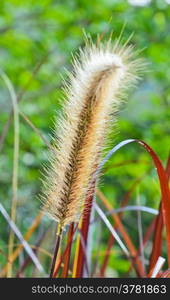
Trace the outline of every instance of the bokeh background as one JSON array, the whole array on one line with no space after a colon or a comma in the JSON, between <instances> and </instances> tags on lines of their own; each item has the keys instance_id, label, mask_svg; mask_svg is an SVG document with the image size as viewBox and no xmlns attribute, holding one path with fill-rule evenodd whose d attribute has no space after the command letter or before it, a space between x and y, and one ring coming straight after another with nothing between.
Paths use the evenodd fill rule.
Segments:
<instances>
[{"instance_id":1,"label":"bokeh background","mask_svg":"<svg viewBox=\"0 0 170 300\"><path fill-rule=\"evenodd\" d=\"M170 32L170 0L137 1L109 0L95 0L91 1L83 0L43 0L39 1L9 0L0 0L0 68L9 76L19 100L19 110L25 114L46 139L50 142L55 113L60 107L59 101L62 96L62 77L66 77L65 68L71 70L71 57L79 47L84 45L84 29L95 41L97 34L104 34L104 40L113 32L113 39L119 36L123 26L125 25L122 39L124 43L133 32L131 42L135 48L141 50L140 57L144 58L147 63L147 70L137 87L129 93L127 104L122 106L118 120L118 127L111 140L112 147L124 139L133 138L141 139L149 144L156 152L165 165L168 157L170 146L170 70L169 66ZM158 209L160 198L160 190L155 169L147 153L137 145L132 144L123 148L113 156L109 162L100 187L107 198L114 207L119 207L124 196L139 179L140 181L137 187L130 196L129 206L138 204ZM19 131L20 131L19 166L17 206L17 214L16 223L20 230L24 234L39 211L41 204L37 197L42 185L40 181L42 166L47 160L48 148L20 114ZM12 180L13 166L14 132L12 112L12 103L6 86L1 78L0 88L0 201L10 215L12 192ZM106 274L119 277L126 273L129 268L129 261L122 257L119 247L115 245ZM9 227L0 213L0 269L6 262ZM123 221L135 244L139 246L139 238L136 212L126 212ZM94 260L99 248L101 252L105 249L109 233L105 227L100 238L100 243L96 233L96 243L93 247ZM32 237L30 243L34 243L51 222L48 218L43 218L42 222ZM142 213L142 228L144 233L154 215L147 213ZM48 251L52 252L51 237L56 225L52 223L52 229L42 247ZM145 250L146 265L151 249L151 242L149 242ZM48 269L49 260L43 253L38 254ZM23 260L25 253L15 262L15 271ZM99 262L102 258L102 253L98 258ZM30 276L29 269L27 276Z\"/></svg>"}]
</instances>

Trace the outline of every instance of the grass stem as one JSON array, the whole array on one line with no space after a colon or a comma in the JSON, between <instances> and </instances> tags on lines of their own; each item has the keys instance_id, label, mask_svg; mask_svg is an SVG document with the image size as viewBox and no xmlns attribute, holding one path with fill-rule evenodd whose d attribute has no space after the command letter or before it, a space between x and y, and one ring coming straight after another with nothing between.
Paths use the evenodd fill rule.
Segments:
<instances>
[{"instance_id":1,"label":"grass stem","mask_svg":"<svg viewBox=\"0 0 170 300\"><path fill-rule=\"evenodd\" d=\"M64 261L64 266L63 268L61 277L63 278L67 278L68 274L70 259L71 251L72 243L74 228L74 223L71 223L69 229L68 235L68 239L67 244L68 244L68 248Z\"/></svg>"},{"instance_id":2,"label":"grass stem","mask_svg":"<svg viewBox=\"0 0 170 300\"><path fill-rule=\"evenodd\" d=\"M50 278L53 278L53 275L55 267L58 254L58 253L60 246L61 239L62 233L62 228L60 224L58 224L57 235L56 241L56 245L54 251L53 259L52 261L50 274Z\"/></svg>"}]
</instances>

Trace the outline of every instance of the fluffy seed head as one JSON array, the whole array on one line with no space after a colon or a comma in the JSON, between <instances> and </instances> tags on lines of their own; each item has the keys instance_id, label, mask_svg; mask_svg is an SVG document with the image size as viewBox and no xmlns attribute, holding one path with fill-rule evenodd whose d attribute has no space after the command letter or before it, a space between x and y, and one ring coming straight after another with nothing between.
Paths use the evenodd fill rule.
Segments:
<instances>
[{"instance_id":1,"label":"fluffy seed head","mask_svg":"<svg viewBox=\"0 0 170 300\"><path fill-rule=\"evenodd\" d=\"M106 139L110 126L116 119L115 115L117 112L123 97L128 87L136 82L137 78L137 72L140 65L139 61L133 59L133 54L132 47L120 46L118 44L112 45L111 41L97 46L91 43L86 46L84 50L80 50L80 55L73 60L73 71L69 76L69 84L65 88L65 100L54 131L54 139L55 143L51 152L50 166L47 172L47 177L45 181L45 204L44 211L63 226L79 220L84 204L85 200L91 192L91 184L92 178L101 160L103 151L106 144Z\"/></svg>"}]
</instances>

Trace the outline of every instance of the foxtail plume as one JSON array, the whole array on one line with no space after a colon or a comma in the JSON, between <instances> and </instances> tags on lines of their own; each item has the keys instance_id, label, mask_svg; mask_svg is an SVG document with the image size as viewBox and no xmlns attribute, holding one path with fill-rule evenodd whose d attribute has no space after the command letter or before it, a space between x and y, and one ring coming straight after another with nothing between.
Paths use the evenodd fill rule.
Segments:
<instances>
[{"instance_id":1,"label":"foxtail plume","mask_svg":"<svg viewBox=\"0 0 170 300\"><path fill-rule=\"evenodd\" d=\"M78 222L82 212L86 198L90 196L91 190L91 182L96 170L100 163L107 140L107 136L112 124L116 121L116 114L128 87L135 83L138 78L137 73L140 68L140 62L133 58L133 50L131 46L124 46L120 47L116 42L114 46L110 41L104 44L96 45L91 42L87 45L84 50L80 50L80 55L73 60L73 72L69 74L70 83L65 88L65 99L62 110L54 130L54 145L51 153L50 166L47 172L44 210L47 214L58 222L62 228L67 225L73 222Z\"/></svg>"}]
</instances>

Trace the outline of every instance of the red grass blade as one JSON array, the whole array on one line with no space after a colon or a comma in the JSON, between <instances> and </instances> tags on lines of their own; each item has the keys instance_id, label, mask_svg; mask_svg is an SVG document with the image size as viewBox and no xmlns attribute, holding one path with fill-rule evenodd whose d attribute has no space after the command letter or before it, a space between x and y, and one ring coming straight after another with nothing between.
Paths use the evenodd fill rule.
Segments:
<instances>
[{"instance_id":1,"label":"red grass blade","mask_svg":"<svg viewBox=\"0 0 170 300\"><path fill-rule=\"evenodd\" d=\"M170 213L170 192L168 184L168 177L165 170L164 169L161 162L156 154L147 144L142 141L136 141L140 144L146 149L151 156L155 165L159 179L162 197L162 209L163 221L165 225L166 231L167 248L168 252L167 251L168 257L168 264L170 267L170 217L169 219Z\"/></svg>"},{"instance_id":2,"label":"red grass blade","mask_svg":"<svg viewBox=\"0 0 170 300\"><path fill-rule=\"evenodd\" d=\"M163 223L162 205L162 202L160 205L159 214L156 218L155 232L153 240L153 244L152 251L150 259L149 272L149 276L152 272L152 268L153 269L158 259L158 258L161 254L162 244L162 239ZM167 162L166 171L167 177L169 181L170 179L170 157L169 157Z\"/></svg>"},{"instance_id":3,"label":"red grass blade","mask_svg":"<svg viewBox=\"0 0 170 300\"><path fill-rule=\"evenodd\" d=\"M131 255L131 261L136 272L139 277L145 277L145 273L143 269L143 267L141 261L137 256L137 251L129 235L123 225L120 218L119 219L119 215L115 214L111 214L116 229L120 232L127 247ZM108 201L107 199L101 191L97 191L97 194L104 205L108 210L112 210L112 206L111 205Z\"/></svg>"},{"instance_id":4,"label":"red grass blade","mask_svg":"<svg viewBox=\"0 0 170 300\"><path fill-rule=\"evenodd\" d=\"M166 229L166 235L168 259L168 264L170 267L170 217L169 219L170 213L170 192L168 184L168 178L166 173L160 160L156 154L151 147L144 142L140 140L134 139L130 139L124 141L120 143L109 152L106 157L103 161L101 165L102 168L103 166L108 159L119 149L123 146L130 143L135 142L143 146L150 155L156 168L159 180L162 198L162 209L163 221L165 225ZM169 166L168 169L170 168Z\"/></svg>"},{"instance_id":5,"label":"red grass blade","mask_svg":"<svg viewBox=\"0 0 170 300\"><path fill-rule=\"evenodd\" d=\"M170 211L170 192L168 184L168 180L167 175L164 169L160 160L156 154L151 147L144 142L140 140L134 139L130 139L121 142L112 149L106 156L100 165L96 173L96 176L100 171L102 167L103 169L104 164L108 161L113 154L122 147L130 143L135 142L141 145L150 155L156 168L159 180L162 197L162 209L163 219L166 229L166 235L168 254L168 264L170 267L170 217L169 219ZM81 229L85 243L87 243L87 239L90 219L91 209L92 205L93 197L90 197L86 202L88 206L88 211L85 206L85 213L82 224L82 228ZM82 277L83 268L84 264L84 256L82 247L80 244L78 256L78 261L76 273L76 277Z\"/></svg>"},{"instance_id":6,"label":"red grass blade","mask_svg":"<svg viewBox=\"0 0 170 300\"><path fill-rule=\"evenodd\" d=\"M82 236L84 243L85 247L87 244L88 233L89 227L91 214L91 210L93 201L93 196L92 194L86 201L85 209L82 222L81 230ZM83 274L84 262L85 261L84 248L81 242L80 243L78 251L77 263L75 275L76 278L81 278ZM88 209L87 211L87 207L88 205Z\"/></svg>"},{"instance_id":7,"label":"red grass blade","mask_svg":"<svg viewBox=\"0 0 170 300\"><path fill-rule=\"evenodd\" d=\"M153 241L153 245L151 254L150 258L150 262L148 272L149 273L148 275L149 277L151 273L152 274L153 269L159 256L161 255L162 243L162 239L163 223L162 206L160 203L159 214L156 218L155 231Z\"/></svg>"}]
</instances>

